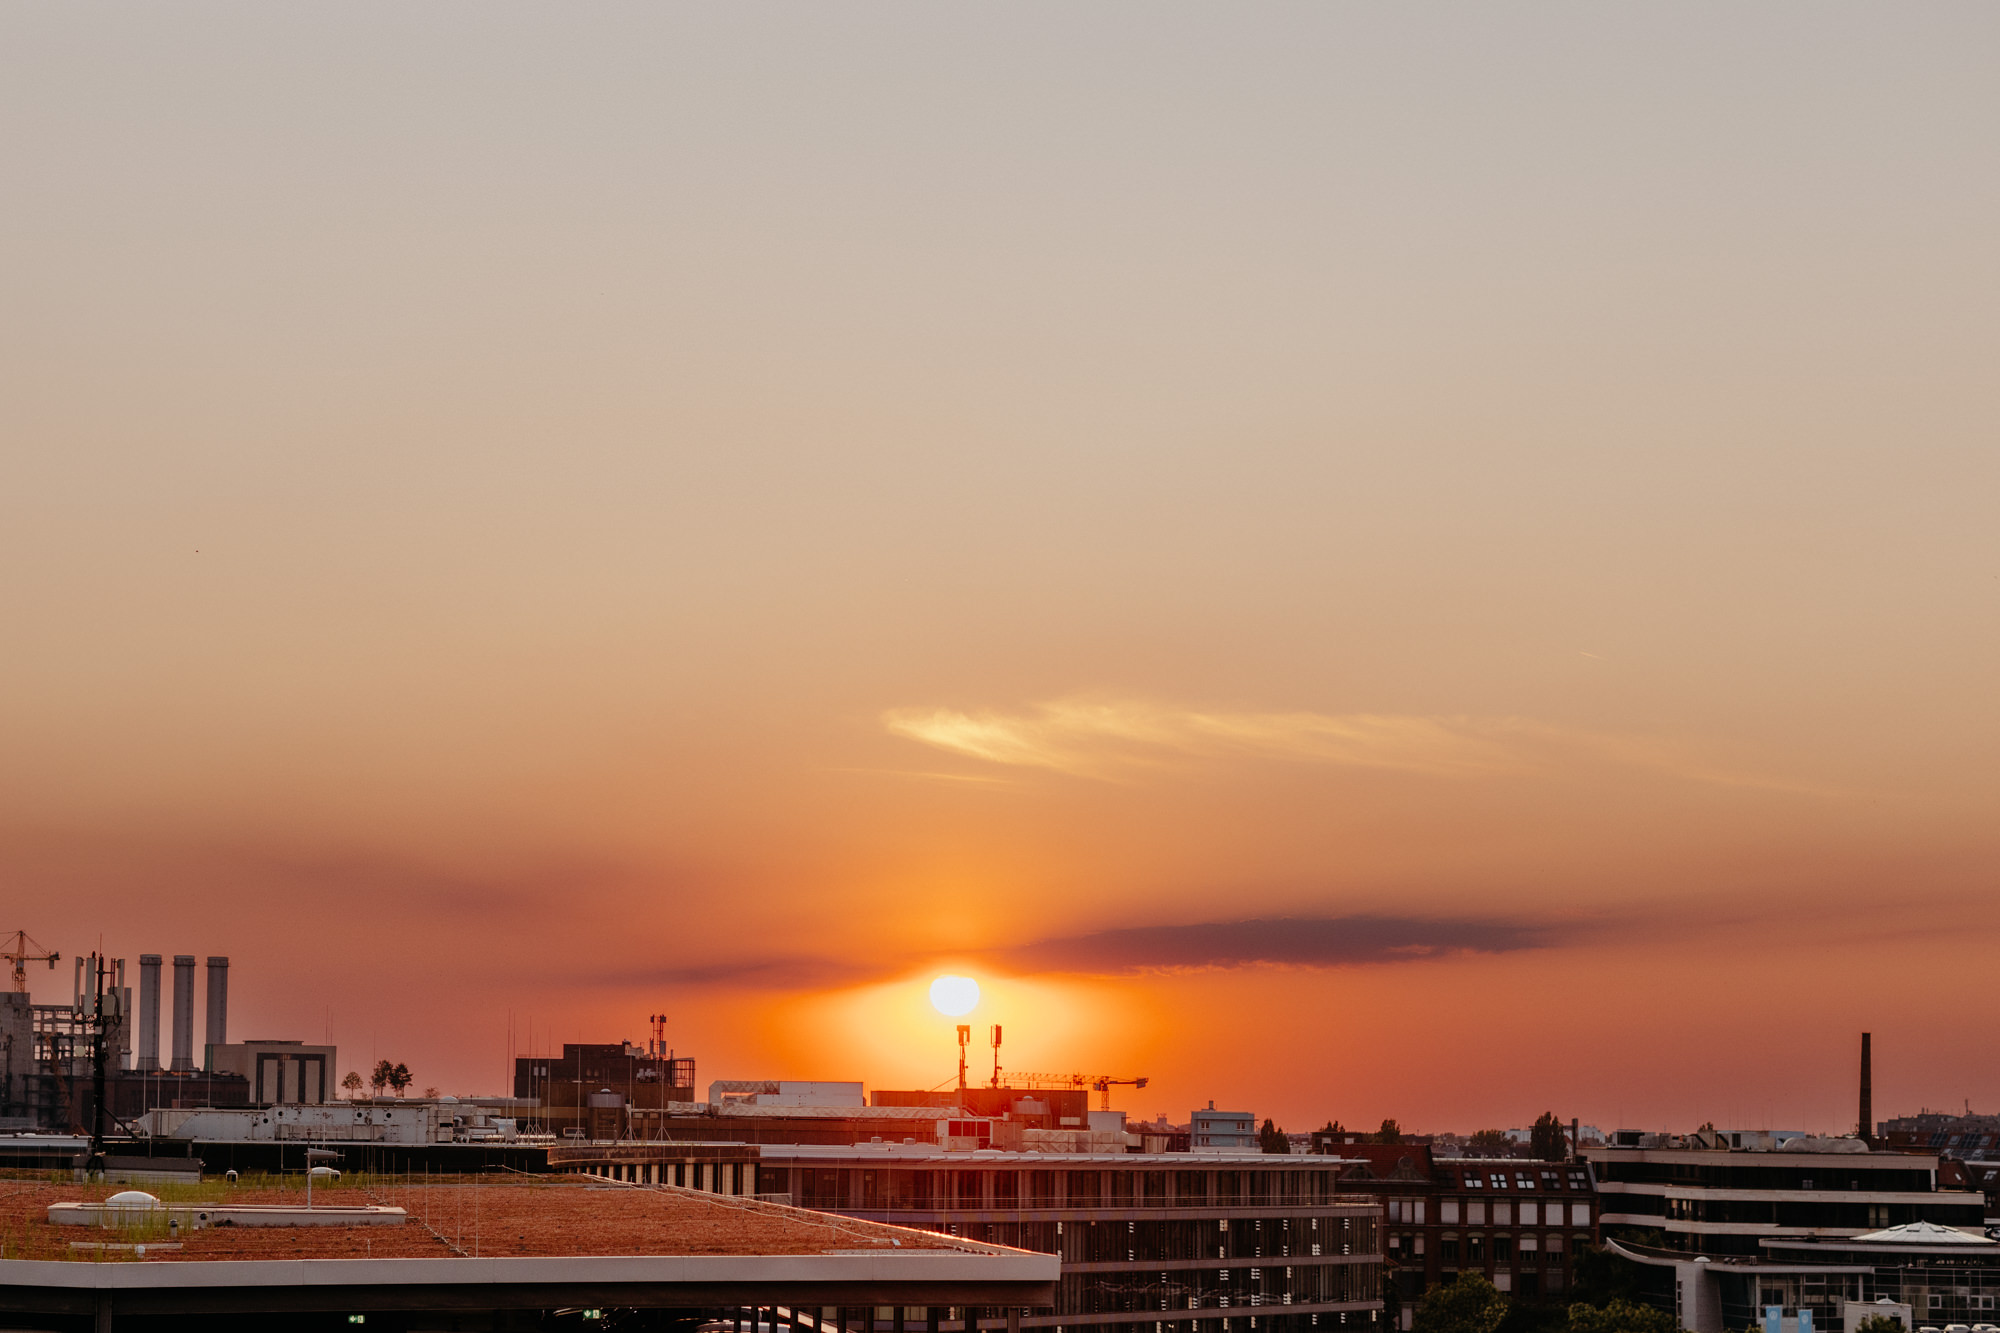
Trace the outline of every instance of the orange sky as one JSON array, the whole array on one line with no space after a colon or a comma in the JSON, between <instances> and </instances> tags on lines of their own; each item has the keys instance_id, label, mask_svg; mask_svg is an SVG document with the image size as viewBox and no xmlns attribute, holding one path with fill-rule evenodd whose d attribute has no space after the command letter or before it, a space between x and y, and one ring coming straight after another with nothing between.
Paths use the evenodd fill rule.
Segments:
<instances>
[{"instance_id":1,"label":"orange sky","mask_svg":"<svg viewBox=\"0 0 2000 1333\"><path fill-rule=\"evenodd\" d=\"M702 1073L934 1084L953 1072L950 1023L921 1002L941 969L981 976L1013 1068L1150 1076L1127 1109L1179 1117L1211 1098L1304 1128L1328 1118L1467 1130L1555 1111L1607 1126L1725 1121L1841 1129L1851 1116L1855 1034L1876 1032L1879 1109L2000 1102L1984 1043L2000 858L2000 523L1995 523L2000 183L1990 163L1999 19L1982 7L1710 6L1665 13L1153 6L846 13L610 9L593 26L535 7L147 14L17 9L0 18L0 167L8 254L0 297L0 874L9 920L62 951L229 953L237 1035L334 1036L355 1068L387 1054L449 1092L498 1089L509 1041L640 1039L657 1009Z\"/></svg>"}]
</instances>

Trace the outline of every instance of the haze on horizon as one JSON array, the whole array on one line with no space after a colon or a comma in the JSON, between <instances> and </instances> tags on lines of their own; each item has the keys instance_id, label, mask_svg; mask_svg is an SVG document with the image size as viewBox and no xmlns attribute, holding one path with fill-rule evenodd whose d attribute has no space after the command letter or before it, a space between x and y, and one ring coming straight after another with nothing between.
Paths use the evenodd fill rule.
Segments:
<instances>
[{"instance_id":1,"label":"haze on horizon","mask_svg":"<svg viewBox=\"0 0 2000 1333\"><path fill-rule=\"evenodd\" d=\"M655 1010L702 1078L782 1076L927 1086L952 1075L951 1023L925 997L940 973L976 976L1012 1067L1149 1075L1136 1115L1221 1101L1305 1130L1326 1120L1469 1130L1556 1112L1602 1125L1851 1125L1855 1033L1874 1031L1878 1113L2000 1101L1985 1031L2000 905L2000 522L2000 177L1991 168L2000 14L1979 5L1067 7L218 6L0 9L0 405L0 870L7 920L59 949L231 955L235 1034L335 1038L349 1068L389 1055L446 1091L494 1091L524 1041L641 1039Z\"/></svg>"}]
</instances>

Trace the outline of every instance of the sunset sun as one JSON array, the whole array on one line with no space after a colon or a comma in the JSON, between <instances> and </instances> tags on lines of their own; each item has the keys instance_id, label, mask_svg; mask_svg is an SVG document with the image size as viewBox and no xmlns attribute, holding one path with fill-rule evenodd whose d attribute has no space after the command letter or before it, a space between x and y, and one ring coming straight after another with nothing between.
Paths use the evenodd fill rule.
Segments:
<instances>
[{"instance_id":1,"label":"sunset sun","mask_svg":"<svg viewBox=\"0 0 2000 1333\"><path fill-rule=\"evenodd\" d=\"M974 979L962 976L947 975L939 977L932 982L929 993L932 1004L942 1014L955 1017L966 1015L980 1002L980 988Z\"/></svg>"}]
</instances>

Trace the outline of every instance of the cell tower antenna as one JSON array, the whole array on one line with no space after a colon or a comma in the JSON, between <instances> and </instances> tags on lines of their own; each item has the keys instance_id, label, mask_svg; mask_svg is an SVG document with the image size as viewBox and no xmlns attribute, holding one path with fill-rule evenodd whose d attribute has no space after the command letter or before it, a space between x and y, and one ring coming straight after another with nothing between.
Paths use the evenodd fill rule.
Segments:
<instances>
[{"instance_id":1,"label":"cell tower antenna","mask_svg":"<svg viewBox=\"0 0 2000 1333\"><path fill-rule=\"evenodd\" d=\"M971 1030L970 1025L961 1024L956 1027L959 1051L957 1076L958 1090L962 1093L967 1089L967 1049Z\"/></svg>"},{"instance_id":2,"label":"cell tower antenna","mask_svg":"<svg viewBox=\"0 0 2000 1333\"><path fill-rule=\"evenodd\" d=\"M1002 1042L1002 1025L995 1024L991 1027L990 1037L993 1054L993 1074L990 1087L996 1089L1000 1087L1000 1077L1001 1073L1000 1054Z\"/></svg>"}]
</instances>

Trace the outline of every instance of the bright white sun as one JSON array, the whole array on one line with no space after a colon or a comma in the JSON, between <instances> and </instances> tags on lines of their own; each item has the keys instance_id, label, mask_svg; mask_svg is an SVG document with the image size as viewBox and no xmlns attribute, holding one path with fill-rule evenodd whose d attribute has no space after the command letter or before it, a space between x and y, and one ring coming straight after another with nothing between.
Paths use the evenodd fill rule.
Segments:
<instances>
[{"instance_id":1,"label":"bright white sun","mask_svg":"<svg viewBox=\"0 0 2000 1333\"><path fill-rule=\"evenodd\" d=\"M981 989L973 978L948 974L935 979L930 986L930 998L933 1005L940 1013L955 1017L967 1014L979 1003Z\"/></svg>"}]
</instances>

